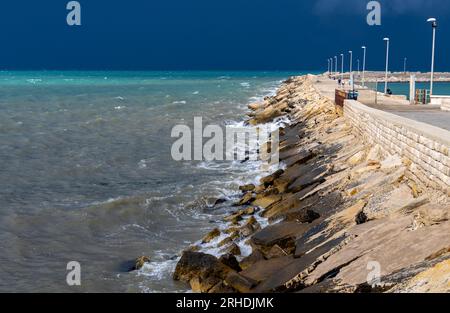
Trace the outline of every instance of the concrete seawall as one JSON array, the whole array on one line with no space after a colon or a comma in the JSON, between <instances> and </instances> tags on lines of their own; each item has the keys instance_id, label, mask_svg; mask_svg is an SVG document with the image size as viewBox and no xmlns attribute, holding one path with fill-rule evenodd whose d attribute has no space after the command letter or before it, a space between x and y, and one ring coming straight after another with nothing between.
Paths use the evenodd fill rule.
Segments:
<instances>
[{"instance_id":1,"label":"concrete seawall","mask_svg":"<svg viewBox=\"0 0 450 313\"><path fill-rule=\"evenodd\" d=\"M368 140L378 144L389 153L393 154L397 154L408 159L413 162L410 172L419 180L429 187L443 190L450 194L450 132L446 130L386 112L368 107L359 102L352 100L346 100L344 106L344 115L352 124L355 130Z\"/></svg>"}]
</instances>

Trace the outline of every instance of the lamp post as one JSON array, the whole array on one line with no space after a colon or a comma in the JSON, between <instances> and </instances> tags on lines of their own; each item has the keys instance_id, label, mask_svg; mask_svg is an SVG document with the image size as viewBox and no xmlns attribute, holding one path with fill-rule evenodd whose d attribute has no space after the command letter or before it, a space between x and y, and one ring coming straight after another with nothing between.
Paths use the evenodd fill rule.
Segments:
<instances>
[{"instance_id":1,"label":"lamp post","mask_svg":"<svg viewBox=\"0 0 450 313\"><path fill-rule=\"evenodd\" d=\"M360 74L360 61L361 60L357 59L357 65L358 77Z\"/></svg>"},{"instance_id":2,"label":"lamp post","mask_svg":"<svg viewBox=\"0 0 450 313\"><path fill-rule=\"evenodd\" d=\"M335 62L335 75L337 75L338 71L337 56L334 56Z\"/></svg>"},{"instance_id":3,"label":"lamp post","mask_svg":"<svg viewBox=\"0 0 450 313\"><path fill-rule=\"evenodd\" d=\"M367 50L366 46L362 46L363 52L363 66L362 83L363 87L365 87L365 75L366 59L366 50Z\"/></svg>"},{"instance_id":4,"label":"lamp post","mask_svg":"<svg viewBox=\"0 0 450 313\"><path fill-rule=\"evenodd\" d=\"M330 75L333 75L333 59L331 58L329 58L330 64Z\"/></svg>"},{"instance_id":5,"label":"lamp post","mask_svg":"<svg viewBox=\"0 0 450 313\"><path fill-rule=\"evenodd\" d=\"M404 61L404 73L406 76L406 69L407 59L405 56Z\"/></svg>"},{"instance_id":6,"label":"lamp post","mask_svg":"<svg viewBox=\"0 0 450 313\"><path fill-rule=\"evenodd\" d=\"M386 51L386 62L385 79L385 84L384 93L387 94L388 84L388 78L389 60L389 51L390 39L386 37L386 38L382 39L387 42Z\"/></svg>"},{"instance_id":7,"label":"lamp post","mask_svg":"<svg viewBox=\"0 0 450 313\"><path fill-rule=\"evenodd\" d=\"M433 95L433 85L434 73L434 69L435 49L435 42L436 34L437 22L436 18L430 18L426 21L429 22L432 24L433 35L432 33L432 56L431 69L430 88L430 96Z\"/></svg>"},{"instance_id":8,"label":"lamp post","mask_svg":"<svg viewBox=\"0 0 450 313\"><path fill-rule=\"evenodd\" d=\"M350 57L350 76L353 70L353 52L351 51L349 51Z\"/></svg>"},{"instance_id":9,"label":"lamp post","mask_svg":"<svg viewBox=\"0 0 450 313\"><path fill-rule=\"evenodd\" d=\"M327 63L328 63L327 70L328 75L330 72L330 61L328 58Z\"/></svg>"},{"instance_id":10,"label":"lamp post","mask_svg":"<svg viewBox=\"0 0 450 313\"><path fill-rule=\"evenodd\" d=\"M343 84L344 74L344 54L341 54L341 80Z\"/></svg>"}]
</instances>

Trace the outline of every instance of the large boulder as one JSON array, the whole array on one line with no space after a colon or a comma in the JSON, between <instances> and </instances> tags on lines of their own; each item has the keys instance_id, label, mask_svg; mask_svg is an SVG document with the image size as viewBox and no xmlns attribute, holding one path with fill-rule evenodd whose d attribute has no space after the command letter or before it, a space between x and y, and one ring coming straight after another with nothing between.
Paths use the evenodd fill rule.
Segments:
<instances>
[{"instance_id":1,"label":"large boulder","mask_svg":"<svg viewBox=\"0 0 450 313\"><path fill-rule=\"evenodd\" d=\"M205 253L197 252L185 251L182 256L177 265L175 271L173 275L173 279L177 281L181 281L189 283L195 276L203 280L209 277L215 277L219 279L225 279L226 275L233 270L229 267L222 263L214 256Z\"/></svg>"}]
</instances>

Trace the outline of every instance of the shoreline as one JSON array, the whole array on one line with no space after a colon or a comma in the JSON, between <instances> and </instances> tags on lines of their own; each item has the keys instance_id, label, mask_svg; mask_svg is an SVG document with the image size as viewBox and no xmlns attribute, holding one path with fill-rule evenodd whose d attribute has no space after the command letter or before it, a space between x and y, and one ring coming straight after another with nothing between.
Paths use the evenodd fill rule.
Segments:
<instances>
[{"instance_id":1,"label":"shoreline","mask_svg":"<svg viewBox=\"0 0 450 313\"><path fill-rule=\"evenodd\" d=\"M205 235L201 242L214 244L222 254L220 258L200 252L199 247L191 246L184 251L172 277L188 284L193 292L215 293L232 292L371 292L415 290L422 288L416 281L418 275L426 276L431 281L428 287L438 292L446 286L433 277L435 266L450 266L447 247L450 247L448 215L445 205L448 197L437 191L427 188L407 174L412 162L396 155L390 155L379 146L366 141L354 131L353 127L334 103L319 92L315 86L325 76L307 76L293 77L282 83L276 94L260 103L250 104L249 125L256 125L287 117L291 123L280 130L280 157L284 170L280 169L260 180L260 184L241 186L242 197L231 214L223 220L228 224L225 229L216 229ZM368 268L379 264L382 283L369 285L367 281ZM242 257L242 246L237 245L237 240L252 248L250 256ZM413 252L407 251L404 242L413 242L416 246Z\"/></svg>"}]
</instances>

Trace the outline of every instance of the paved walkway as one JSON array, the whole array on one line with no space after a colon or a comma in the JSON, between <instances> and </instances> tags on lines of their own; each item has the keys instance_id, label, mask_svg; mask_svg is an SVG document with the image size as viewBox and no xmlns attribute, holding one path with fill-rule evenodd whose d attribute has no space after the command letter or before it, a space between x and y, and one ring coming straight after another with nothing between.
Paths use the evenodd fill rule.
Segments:
<instances>
[{"instance_id":1,"label":"paved walkway","mask_svg":"<svg viewBox=\"0 0 450 313\"><path fill-rule=\"evenodd\" d=\"M442 111L439 106L431 105L410 105L408 100L401 96L386 96L381 93L374 94L376 93L371 90L366 90L360 89L358 101L370 107L388 112L411 119L445 129L450 131L450 112ZM338 86L338 82L324 77L319 77L315 85L318 90L325 96L334 101L335 90ZM344 89L349 89L348 84Z\"/></svg>"}]
</instances>

